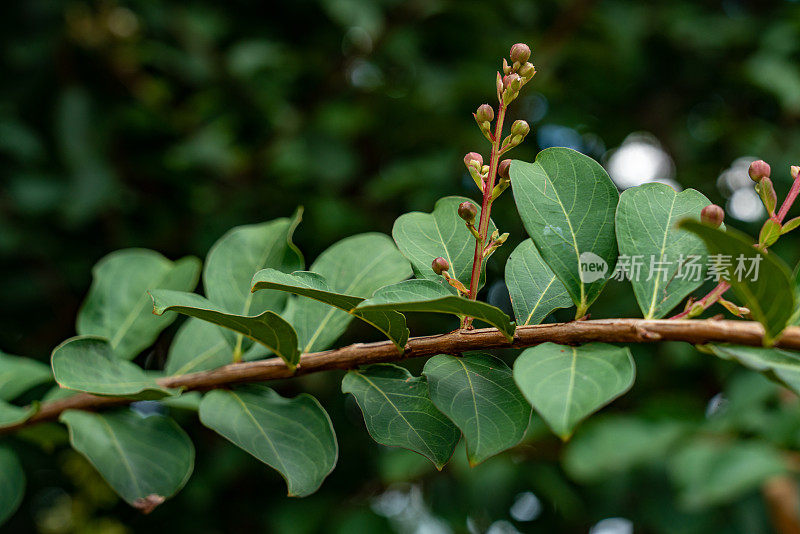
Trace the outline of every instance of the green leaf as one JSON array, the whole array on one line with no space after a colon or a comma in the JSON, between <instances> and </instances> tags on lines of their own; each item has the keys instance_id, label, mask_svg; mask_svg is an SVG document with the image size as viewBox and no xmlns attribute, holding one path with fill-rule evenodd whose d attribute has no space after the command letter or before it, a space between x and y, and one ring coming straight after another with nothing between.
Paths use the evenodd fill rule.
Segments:
<instances>
[{"instance_id":1,"label":"green leaf","mask_svg":"<svg viewBox=\"0 0 800 534\"><path fill-rule=\"evenodd\" d=\"M759 243L762 243L766 246L770 246L775 243L782 233L782 228L779 223L772 219L767 219L760 230L759 237Z\"/></svg>"},{"instance_id":2,"label":"green leaf","mask_svg":"<svg viewBox=\"0 0 800 534\"><path fill-rule=\"evenodd\" d=\"M573 479L583 483L599 482L641 466L660 462L667 458L672 447L685 432L684 424L671 421L651 421L625 416L602 416L587 422L568 444L563 457L564 468Z\"/></svg>"},{"instance_id":3,"label":"green leaf","mask_svg":"<svg viewBox=\"0 0 800 534\"><path fill-rule=\"evenodd\" d=\"M35 403L33 406L22 407L10 404L10 403L0 400L0 428L17 424L27 420L37 412L38 407Z\"/></svg>"},{"instance_id":4,"label":"green leaf","mask_svg":"<svg viewBox=\"0 0 800 534\"><path fill-rule=\"evenodd\" d=\"M475 247L475 239L457 212L458 205L465 201L472 202L478 209L477 221L480 216L480 204L466 197L451 196L443 198L436 202L432 213L412 212L400 216L394 223L392 235L400 250L411 263L416 277L442 283L442 277L434 273L431 268L432 261L439 256L445 258L450 264L449 274L469 288ZM488 236L496 229L494 223L490 221ZM485 278L485 273L481 273L480 288Z\"/></svg>"},{"instance_id":5,"label":"green leaf","mask_svg":"<svg viewBox=\"0 0 800 534\"><path fill-rule=\"evenodd\" d=\"M403 447L427 457L440 471L451 457L460 438L460 431L448 418L437 409L430 398L427 381L424 377L414 377L406 369L390 364L375 364L360 370L348 372L342 382L342 393L352 393L363 413L368 432L375 441L384 445Z\"/></svg>"},{"instance_id":6,"label":"green leaf","mask_svg":"<svg viewBox=\"0 0 800 534\"><path fill-rule=\"evenodd\" d=\"M128 409L120 411L96 413L72 410L62 413L59 420L68 426L71 445L90 462L117 493L129 504L148 513L165 499L171 497L183 487L191 475L194 464L195 451L191 441L184 431L170 418L158 415L143 417Z\"/></svg>"},{"instance_id":7,"label":"green leaf","mask_svg":"<svg viewBox=\"0 0 800 534\"><path fill-rule=\"evenodd\" d=\"M407 279L412 273L409 263L387 235L376 233L365 233L344 239L331 246L319 256L309 269L324 278L331 292L363 298L370 297L378 288ZM325 350L343 333L354 316L324 303L304 298L295 297L290 300L285 315L297 331L303 353Z\"/></svg>"},{"instance_id":8,"label":"green leaf","mask_svg":"<svg viewBox=\"0 0 800 534\"><path fill-rule=\"evenodd\" d=\"M734 291L750 310L752 317L765 327L764 345L769 346L776 340L787 325L793 314L796 302L795 290L789 269L775 254L765 254L755 249L752 242L746 235L729 228L725 232L693 220L680 221L680 227L696 234L705 242L710 254L726 255L730 257L727 264L720 264L719 270L731 285ZM747 269L754 264L758 265L758 276L752 281L754 273L748 276ZM738 257L743 259L744 270L737 275Z\"/></svg>"},{"instance_id":9,"label":"green leaf","mask_svg":"<svg viewBox=\"0 0 800 534\"><path fill-rule=\"evenodd\" d=\"M14 356L0 352L0 400L12 400L32 387L52 381L52 375L49 367L45 364L34 359Z\"/></svg>"},{"instance_id":10,"label":"green leaf","mask_svg":"<svg viewBox=\"0 0 800 534\"><path fill-rule=\"evenodd\" d=\"M470 316L496 327L511 342L515 328L509 317L499 309L484 302L470 300L459 296L454 295L442 286L429 280L409 280L382 288L356 308L356 312L377 311L444 313L455 315L459 317Z\"/></svg>"},{"instance_id":11,"label":"green leaf","mask_svg":"<svg viewBox=\"0 0 800 534\"><path fill-rule=\"evenodd\" d=\"M156 399L175 394L177 391L159 386L155 380L134 363L116 357L106 339L93 336L79 336L68 339L53 350L52 357L52 365L55 379L62 388L106 396L122 396L139 400L146 399Z\"/></svg>"},{"instance_id":12,"label":"green leaf","mask_svg":"<svg viewBox=\"0 0 800 534\"><path fill-rule=\"evenodd\" d=\"M779 452L766 443L739 441L716 441L704 440L690 444L674 455L671 463L670 474L680 491L679 498L686 507L696 509L732 502L748 492L757 490L766 479L785 472L786 467Z\"/></svg>"},{"instance_id":13,"label":"green leaf","mask_svg":"<svg viewBox=\"0 0 800 534\"><path fill-rule=\"evenodd\" d=\"M516 445L523 439L531 418L531 408L518 389L513 379L511 370L503 361L486 354L475 354L459 357L447 355L437 355L428 360L424 366L423 375L427 378L430 397L436 407L456 424L464 434L467 448L467 455L470 465L474 466L495 455Z\"/></svg>"},{"instance_id":14,"label":"green leaf","mask_svg":"<svg viewBox=\"0 0 800 534\"><path fill-rule=\"evenodd\" d=\"M233 350L223 335L224 329L214 324L191 316L182 324L170 346L165 367L165 375L178 375L214 369L232 363L233 359ZM272 354L271 350L259 343L255 343L249 350L244 353L242 359L246 361L258 360Z\"/></svg>"},{"instance_id":15,"label":"green leaf","mask_svg":"<svg viewBox=\"0 0 800 534\"><path fill-rule=\"evenodd\" d=\"M3 446L0 450L0 489L0 526L13 515L21 503L24 496L26 483L25 476L22 466L16 455L10 448Z\"/></svg>"},{"instance_id":16,"label":"green leaf","mask_svg":"<svg viewBox=\"0 0 800 534\"><path fill-rule=\"evenodd\" d=\"M748 368L762 373L771 379L780 383L800 394L800 354L776 348L767 348L727 345L706 345L716 356L728 360L734 361Z\"/></svg>"},{"instance_id":17,"label":"green leaf","mask_svg":"<svg viewBox=\"0 0 800 534\"><path fill-rule=\"evenodd\" d=\"M533 325L541 323L550 313L559 308L566 308L572 306L572 301L562 282L555 275L542 258L531 239L522 242L509 256L505 269L505 282L508 288L514 312L518 325Z\"/></svg>"},{"instance_id":18,"label":"green leaf","mask_svg":"<svg viewBox=\"0 0 800 534\"><path fill-rule=\"evenodd\" d=\"M303 268L304 262L301 253L292 243L293 232L299 223L302 215L302 210L298 210L292 218L280 218L264 223L235 227L229 231L213 245L208 254L203 273L205 294L209 300L230 313L243 316L255 316L267 311L279 313L285 308L287 295L280 293L269 293L253 294L250 290L250 283L254 274L261 269L272 268L285 272L291 272ZM243 354L250 346L250 341L241 333L224 332L233 349Z\"/></svg>"},{"instance_id":19,"label":"green leaf","mask_svg":"<svg viewBox=\"0 0 800 534\"><path fill-rule=\"evenodd\" d=\"M189 291L196 286L201 265L197 258L189 257L173 262L154 251L142 249L127 249L114 252L101 259L93 268L93 281L88 294L79 312L77 320L77 334L82 335L93 335L107 338L117 357L130 360L154 342L160 332L177 317L173 314L168 315L166 320L154 317L150 311L148 291L155 289L165 289Z\"/></svg>"},{"instance_id":20,"label":"green leaf","mask_svg":"<svg viewBox=\"0 0 800 534\"><path fill-rule=\"evenodd\" d=\"M576 317L582 317L597 297L613 271L617 258L617 247L614 228L614 217L619 195L605 170L594 160L571 149L556 147L539 152L533 164L517 161L512 162L510 174L515 201L526 230L535 243L543 258L566 288L577 307ZM593 264L599 266L600 270L589 270Z\"/></svg>"},{"instance_id":21,"label":"green leaf","mask_svg":"<svg viewBox=\"0 0 800 534\"><path fill-rule=\"evenodd\" d=\"M189 318L179 329L170 347L165 367L165 375L178 375L214 369L232 362L232 350L222 334L221 328L211 323L195 318Z\"/></svg>"},{"instance_id":22,"label":"green leaf","mask_svg":"<svg viewBox=\"0 0 800 534\"><path fill-rule=\"evenodd\" d=\"M592 343L578 347L561 346L550 342L524 350L515 363L513 370L514 378L523 394L556 434L564 440L569 439L578 423L591 414L626 392L634 383L635 367L629 349L601 343Z\"/></svg>"},{"instance_id":23,"label":"green leaf","mask_svg":"<svg viewBox=\"0 0 800 534\"><path fill-rule=\"evenodd\" d=\"M670 186L659 183L650 183L628 189L621 194L616 214L616 233L621 255L629 257L632 262L639 261L641 266L638 272L633 272L631 281L638 304L646 319L657 319L663 317L690 293L703 283L707 252L702 240L690 233L675 226L678 221L690 217L699 221L700 210L711 203L705 196L691 188L677 194ZM687 272L686 259L696 255L695 262L700 268L696 274ZM680 263L684 262L682 272L678 275Z\"/></svg>"},{"instance_id":24,"label":"green leaf","mask_svg":"<svg viewBox=\"0 0 800 534\"><path fill-rule=\"evenodd\" d=\"M160 315L168 311L173 311L210 322L242 334L253 340L258 342L272 350L290 366L294 366L299 362L300 354L297 347L297 335L291 325L279 315L271 311L266 311L256 316L244 316L231 313L201 296L196 294L165 290L152 291L153 305L153 313Z\"/></svg>"},{"instance_id":25,"label":"green leaf","mask_svg":"<svg viewBox=\"0 0 800 534\"><path fill-rule=\"evenodd\" d=\"M273 269L267 269L258 272L253 279L253 291L266 289L290 292L297 295L307 297L345 311L372 325L385 334L402 351L410 334L406 326L405 319L400 313L389 311L357 312L353 309L366 299L361 297L343 294L332 291L323 276L314 272L298 271L291 274L282 273Z\"/></svg>"},{"instance_id":26,"label":"green leaf","mask_svg":"<svg viewBox=\"0 0 800 534\"><path fill-rule=\"evenodd\" d=\"M292 399L283 398L268 387L252 385L231 390L214 390L205 395L200 406L200 419L202 423L279 472L286 481L289 495L301 497L314 493L334 468L338 457L338 444L329 416L316 399L308 394L302 394Z\"/></svg>"}]
</instances>

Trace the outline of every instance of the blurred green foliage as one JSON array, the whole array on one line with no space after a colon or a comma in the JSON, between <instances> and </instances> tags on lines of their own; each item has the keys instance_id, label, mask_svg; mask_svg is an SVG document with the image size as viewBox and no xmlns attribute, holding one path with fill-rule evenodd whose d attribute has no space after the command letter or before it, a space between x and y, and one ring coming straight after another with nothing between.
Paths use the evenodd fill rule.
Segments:
<instances>
[{"instance_id":1,"label":"blurred green foliage","mask_svg":"<svg viewBox=\"0 0 800 534\"><path fill-rule=\"evenodd\" d=\"M800 2L785 0L572 0L409 0L302 0L283 2L129 0L75 1L30 0L4 3L0 20L0 286L5 304L0 311L0 345L4 351L47 359L53 346L74 333L74 318L90 282L90 267L108 251L133 246L156 249L174 259L187 254L204 256L211 244L230 227L289 215L302 203L306 216L295 237L309 262L336 240L363 231L389 232L396 216L411 210L430 211L438 197L476 194L460 160L466 151L487 148L469 113L494 97L494 70L512 42L530 42L539 73L510 116L529 120L534 132L513 157L531 160L539 148L566 143L601 160L633 132L650 131L673 159L676 181L724 204L716 178L740 156L757 156L770 161L779 195L789 188L788 164L800 159ZM284 395L311 390L331 412L341 445L340 465L317 495L303 500L286 499L279 476L197 425L188 425L199 452L196 472L183 493L147 517L120 503L83 459L61 448L55 457L33 445L23 449L30 487L20 512L6 527L11 532L327 532L584 532L603 518L624 517L640 532L770 532L769 512L757 486L785 452L800 447L800 406L774 384L681 344L635 347L639 375L632 392L578 430L572 443L563 446L536 421L523 445L470 471L463 454L441 474L407 451L384 449L368 439L356 407L339 392L339 374L312 376L280 386ZM503 304L502 268L509 251L525 237L509 194L496 204L493 218L513 238L490 261L486 296ZM631 287L611 283L593 311L594 316L636 316ZM152 369L162 365L173 328L140 361ZM64 441L63 430L49 425L29 431L27 438L54 444ZM453 329L452 323L410 322L413 334ZM776 251L793 264L800 251L793 233ZM340 342L371 339L373 332L353 327ZM735 458L745 472L727 472L720 458ZM728 223L753 233L757 226L732 220Z\"/></svg>"}]
</instances>

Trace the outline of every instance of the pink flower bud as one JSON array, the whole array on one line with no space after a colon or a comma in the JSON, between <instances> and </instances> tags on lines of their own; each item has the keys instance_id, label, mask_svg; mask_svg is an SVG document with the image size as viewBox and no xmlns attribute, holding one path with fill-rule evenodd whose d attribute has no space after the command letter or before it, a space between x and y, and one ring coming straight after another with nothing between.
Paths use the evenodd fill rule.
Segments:
<instances>
[{"instance_id":1,"label":"pink flower bud","mask_svg":"<svg viewBox=\"0 0 800 534\"><path fill-rule=\"evenodd\" d=\"M523 120L517 120L512 124L511 131L511 136L523 136L523 137L529 133L530 128L527 122Z\"/></svg>"},{"instance_id":2,"label":"pink flower bud","mask_svg":"<svg viewBox=\"0 0 800 534\"><path fill-rule=\"evenodd\" d=\"M458 216L468 223L472 223L475 221L478 211L476 206L472 202L466 201L461 203L458 207Z\"/></svg>"},{"instance_id":3,"label":"pink flower bud","mask_svg":"<svg viewBox=\"0 0 800 534\"><path fill-rule=\"evenodd\" d=\"M724 219L724 210L720 206L713 204L704 207L701 211L701 221L706 224L715 228L720 226Z\"/></svg>"},{"instance_id":4,"label":"pink flower bud","mask_svg":"<svg viewBox=\"0 0 800 534\"><path fill-rule=\"evenodd\" d=\"M531 55L531 51L528 45L521 43L517 43L512 46L510 50L510 57L512 62L516 62L522 64L526 63Z\"/></svg>"},{"instance_id":5,"label":"pink flower bud","mask_svg":"<svg viewBox=\"0 0 800 534\"><path fill-rule=\"evenodd\" d=\"M472 165L476 165L471 162L477 162L477 166L480 167L483 165L483 160L482 156L478 153L474 152L470 152L464 156L464 163L468 169Z\"/></svg>"},{"instance_id":6,"label":"pink flower bud","mask_svg":"<svg viewBox=\"0 0 800 534\"><path fill-rule=\"evenodd\" d=\"M796 180L800 175L800 166L791 166L790 169L790 173L792 178Z\"/></svg>"},{"instance_id":7,"label":"pink flower bud","mask_svg":"<svg viewBox=\"0 0 800 534\"><path fill-rule=\"evenodd\" d=\"M766 177L770 177L771 171L769 164L762 160L758 160L751 163L748 172L751 179L755 182L759 182L762 178Z\"/></svg>"},{"instance_id":8,"label":"pink flower bud","mask_svg":"<svg viewBox=\"0 0 800 534\"><path fill-rule=\"evenodd\" d=\"M501 178L506 180L510 179L509 170L510 172L510 166L511 160L505 159L500 162L498 166L498 174Z\"/></svg>"},{"instance_id":9,"label":"pink flower bud","mask_svg":"<svg viewBox=\"0 0 800 534\"><path fill-rule=\"evenodd\" d=\"M440 275L444 272L449 270L450 266L448 262L442 257L438 257L433 260L432 265L432 270L436 273L434 274Z\"/></svg>"},{"instance_id":10,"label":"pink flower bud","mask_svg":"<svg viewBox=\"0 0 800 534\"><path fill-rule=\"evenodd\" d=\"M492 107L488 104L483 104L476 110L476 120L481 123L486 122L491 122L494 118L494 111Z\"/></svg>"}]
</instances>

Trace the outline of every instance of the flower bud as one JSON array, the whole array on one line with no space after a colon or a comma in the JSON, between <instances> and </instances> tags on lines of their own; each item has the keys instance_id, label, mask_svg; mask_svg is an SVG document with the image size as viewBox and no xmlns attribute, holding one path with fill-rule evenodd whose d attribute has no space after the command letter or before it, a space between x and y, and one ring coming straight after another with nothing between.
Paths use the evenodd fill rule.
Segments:
<instances>
[{"instance_id":1,"label":"flower bud","mask_svg":"<svg viewBox=\"0 0 800 534\"><path fill-rule=\"evenodd\" d=\"M531 62L526 63L518 69L518 73L523 79L527 79L531 77L535 74L535 67Z\"/></svg>"},{"instance_id":2,"label":"flower bud","mask_svg":"<svg viewBox=\"0 0 800 534\"><path fill-rule=\"evenodd\" d=\"M755 182L759 182L762 178L766 177L770 177L771 171L769 164L762 160L758 160L751 163L748 172L751 179Z\"/></svg>"},{"instance_id":3,"label":"flower bud","mask_svg":"<svg viewBox=\"0 0 800 534\"><path fill-rule=\"evenodd\" d=\"M438 275L442 275L442 273L449 270L450 266L448 262L442 257L438 257L433 260L432 265L432 270Z\"/></svg>"},{"instance_id":4,"label":"flower bud","mask_svg":"<svg viewBox=\"0 0 800 534\"><path fill-rule=\"evenodd\" d=\"M478 211L476 206L472 202L466 201L459 204L458 209L458 215L466 222L470 224L474 222Z\"/></svg>"},{"instance_id":5,"label":"flower bud","mask_svg":"<svg viewBox=\"0 0 800 534\"><path fill-rule=\"evenodd\" d=\"M477 109L475 117L479 123L487 122L491 122L494 118L494 111L492 107L488 104L483 104Z\"/></svg>"},{"instance_id":6,"label":"flower bud","mask_svg":"<svg viewBox=\"0 0 800 534\"><path fill-rule=\"evenodd\" d=\"M471 165L475 165L480 168L483 164L483 160L482 156L478 153L474 152L470 152L464 156L464 164L468 169ZM472 163L476 161L478 163Z\"/></svg>"},{"instance_id":7,"label":"flower bud","mask_svg":"<svg viewBox=\"0 0 800 534\"><path fill-rule=\"evenodd\" d=\"M796 180L800 177L800 166L791 166L790 169L790 173L792 178Z\"/></svg>"},{"instance_id":8,"label":"flower bud","mask_svg":"<svg viewBox=\"0 0 800 534\"><path fill-rule=\"evenodd\" d=\"M513 73L503 77L503 86L504 90L509 89L516 91L521 87L521 79L519 75L515 73Z\"/></svg>"},{"instance_id":9,"label":"flower bud","mask_svg":"<svg viewBox=\"0 0 800 534\"><path fill-rule=\"evenodd\" d=\"M721 225L724 219L724 210L720 206L713 204L704 207L701 211L701 221L706 224L715 228Z\"/></svg>"},{"instance_id":10,"label":"flower bud","mask_svg":"<svg viewBox=\"0 0 800 534\"><path fill-rule=\"evenodd\" d=\"M517 62L521 64L526 63L530 57L531 53L529 46L523 43L517 43L512 46L510 50L510 58L513 62Z\"/></svg>"},{"instance_id":11,"label":"flower bud","mask_svg":"<svg viewBox=\"0 0 800 534\"><path fill-rule=\"evenodd\" d=\"M528 134L530 130L530 128L527 122L523 120L517 120L512 124L511 131L511 135L515 137L518 136L524 136Z\"/></svg>"},{"instance_id":12,"label":"flower bud","mask_svg":"<svg viewBox=\"0 0 800 534\"><path fill-rule=\"evenodd\" d=\"M500 178L506 180L511 179L509 174L511 159L505 159L500 162L498 166L498 174Z\"/></svg>"}]
</instances>

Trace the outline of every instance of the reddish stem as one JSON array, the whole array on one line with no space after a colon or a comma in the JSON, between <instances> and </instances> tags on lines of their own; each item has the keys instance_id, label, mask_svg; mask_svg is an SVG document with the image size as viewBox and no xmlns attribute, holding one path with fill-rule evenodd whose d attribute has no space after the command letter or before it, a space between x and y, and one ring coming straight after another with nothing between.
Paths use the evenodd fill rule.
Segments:
<instances>
[{"instance_id":1,"label":"reddish stem","mask_svg":"<svg viewBox=\"0 0 800 534\"><path fill-rule=\"evenodd\" d=\"M491 151L489 172L484 186L481 212L478 230L480 238L476 240L469 292L469 297L472 301L477 299L478 288L483 259L483 251L488 232L492 201L492 192L494 188L499 160L499 147L506 108L505 104L500 102Z\"/></svg>"},{"instance_id":2,"label":"reddish stem","mask_svg":"<svg viewBox=\"0 0 800 534\"><path fill-rule=\"evenodd\" d=\"M791 188L778 213L778 222L782 223L789 210L793 204L797 197L800 192L800 177L794 180Z\"/></svg>"}]
</instances>

